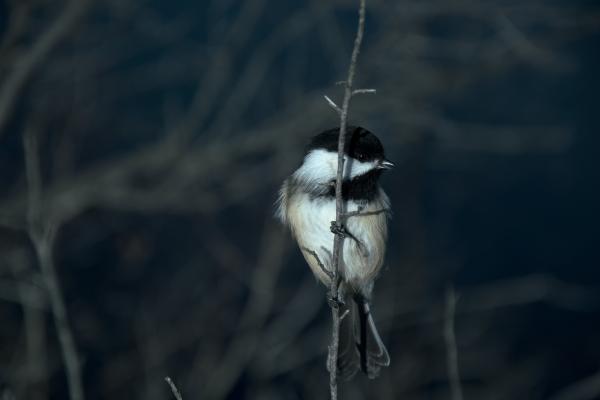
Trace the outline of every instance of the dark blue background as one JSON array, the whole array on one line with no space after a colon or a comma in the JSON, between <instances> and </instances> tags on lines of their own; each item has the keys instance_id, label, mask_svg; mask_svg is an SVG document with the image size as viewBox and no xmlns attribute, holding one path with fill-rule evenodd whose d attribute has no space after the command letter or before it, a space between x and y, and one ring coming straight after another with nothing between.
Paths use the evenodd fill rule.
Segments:
<instances>
[{"instance_id":1,"label":"dark blue background","mask_svg":"<svg viewBox=\"0 0 600 400\"><path fill-rule=\"evenodd\" d=\"M419 59L448 90L402 88L413 58L377 52L382 49L406 50L399 45L375 46L393 30L400 32L391 42L412 33L413 26L403 27L403 3L377 3L368 15L365 40L358 71L359 84L378 87L377 100L357 98L351 121L374 129L399 167L384 177L383 185L393 202L388 262L373 305L379 316L404 305L410 311L387 322L385 336L395 360L382 382L394 382L404 360L414 357L425 366L414 368L427 378L406 392L416 398L435 398L446 390L440 321L422 322L423 317L442 309L446 287L451 283L462 296L458 304L457 331L460 358L467 369L486 365L486 351L503 353L505 373L488 378L464 376L467 398L477 398L478 389L503 384L511 372L535 360L538 377L529 386L507 380L521 399L546 398L600 369L600 298L595 295L600 287L598 240L600 236L597 100L600 32L588 19L600 15L597 2L547 2L567 16L571 29L547 23L542 15L525 23L514 17L523 34L565 62L567 67L550 68L517 57L507 65L491 65L437 50ZM213 214L120 210L100 205L87 208L63 225L54 253L78 347L85 360L84 381L88 398L144 398L142 367L147 361L135 347L144 330L133 323L144 312L151 326L169 327L181 334L182 347L165 358L155 370L185 376L193 364L194 348L217 337L225 341L235 338L238 315L219 311L225 305L241 310L250 296L216 265L207 246L221 234L236 245L248 261L257 258L260 233L270 217L279 182L294 169L302 154L301 144L314 132L283 132L272 141L290 144L287 170L266 171L259 190ZM212 20L206 2L148 2L141 8L152 13L125 12L120 21L108 6L95 5L75 31L53 51L24 89L0 139L0 193L8 204L25 189L21 134L27 122L37 117L42 130L42 173L49 186L60 180L61 150L67 134L73 149L66 163L71 178L158 140L163 133L165 97L185 108L193 98L194 85L221 47L236 45L220 34L238 14L244 2L224 4L220 20ZM261 89L231 123L234 138L259 129L299 98L321 103L321 93L339 93L332 83L344 77L357 17L352 3L329 10L343 39L342 60L329 54L317 29L311 29L273 51L266 76L257 76ZM435 124L418 125L391 114L408 106L462 126L523 129L540 126L565 128L568 141L546 152L544 134L538 134L530 149L515 151L447 147ZM195 131L190 145L201 149L242 73L290 14L310 8L310 2L269 2L245 42L233 55L232 70L221 91L215 94L204 124ZM419 26L421 35L434 39L475 41L484 47L497 36L497 28L485 18L439 11ZM534 275L555 283L536 300L479 312L470 301L483 286ZM323 368L323 357L270 382L289 398L302 398L304 382L326 383L326 374L310 374ZM288 243L285 270L278 284L278 310L284 308L293 287L309 274L294 244ZM17 345L23 314L15 304L1 304L2 348L0 362L9 366L9 348ZM66 385L51 321L47 316L50 357L56 365L48 381L50 398L65 398ZM135 25L147 19L167 25L180 19L185 41L172 39L153 25L143 34ZM251 368L242 373L229 398L259 397ZM301 335L320 332L326 350L328 311L324 303L319 313ZM15 243L32 251L25 233L2 227L1 245L10 250ZM19 42L26 47L57 9L42 6L37 21ZM229 162L248 170L273 155L273 147ZM301 66L295 94L284 94L289 66ZM163 59L172 50L164 72L142 79L144 67ZM149 187L161 177L152 171L132 181L132 186ZM0 38L7 30L9 6L0 1ZM198 326L200 320L180 318L185 312L214 318L215 323ZM52 68L54 61L78 54L90 57L90 65L83 64L85 57ZM192 376L183 387L187 399L200 392ZM211 307L199 304L217 289L226 299L216 299ZM228 178L228 171L216 171L215 194ZM511 6L509 1L479 5L491 9ZM477 72L482 77L462 81L461 75ZM363 398L374 392L361 380ZM152 85L165 74L170 83ZM388 106L368 108L383 98ZM3 372L7 387L16 379ZM245 261L243 272L252 271L253 264ZM337 124L333 113L324 127ZM481 334L469 330L481 322ZM415 288L403 286L405 281L419 284ZM431 368L433 377L422 371Z\"/></svg>"}]
</instances>

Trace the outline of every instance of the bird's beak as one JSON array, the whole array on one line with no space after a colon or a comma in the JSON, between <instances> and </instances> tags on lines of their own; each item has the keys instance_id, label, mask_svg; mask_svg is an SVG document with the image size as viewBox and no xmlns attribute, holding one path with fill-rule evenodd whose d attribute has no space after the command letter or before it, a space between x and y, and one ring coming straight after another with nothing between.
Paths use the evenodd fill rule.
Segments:
<instances>
[{"instance_id":1,"label":"bird's beak","mask_svg":"<svg viewBox=\"0 0 600 400\"><path fill-rule=\"evenodd\" d=\"M395 166L393 162L384 159L384 160L381 161L378 166L379 169L390 169L394 167Z\"/></svg>"}]
</instances>

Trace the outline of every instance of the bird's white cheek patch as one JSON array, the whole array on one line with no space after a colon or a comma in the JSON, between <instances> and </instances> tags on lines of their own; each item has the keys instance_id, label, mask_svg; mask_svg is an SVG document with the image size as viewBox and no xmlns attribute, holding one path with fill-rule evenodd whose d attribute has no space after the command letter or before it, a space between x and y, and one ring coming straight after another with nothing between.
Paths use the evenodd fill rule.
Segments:
<instances>
[{"instance_id":1,"label":"bird's white cheek patch","mask_svg":"<svg viewBox=\"0 0 600 400\"><path fill-rule=\"evenodd\" d=\"M308 154L307 154L301 167L294 173L294 177L299 180L306 182L317 183L326 183L336 178L337 172L337 166L338 160L336 152L331 152L323 149L311 150ZM366 173L378 167L375 161L368 162L361 162L357 160L349 158L345 155L344 168L344 178L353 178Z\"/></svg>"}]
</instances>

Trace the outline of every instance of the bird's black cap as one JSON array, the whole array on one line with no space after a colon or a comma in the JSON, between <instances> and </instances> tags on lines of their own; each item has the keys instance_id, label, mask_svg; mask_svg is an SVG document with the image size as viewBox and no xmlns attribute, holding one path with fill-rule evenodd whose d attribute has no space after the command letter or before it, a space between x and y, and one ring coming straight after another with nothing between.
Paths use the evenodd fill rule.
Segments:
<instances>
[{"instance_id":1,"label":"bird's black cap","mask_svg":"<svg viewBox=\"0 0 600 400\"><path fill-rule=\"evenodd\" d=\"M377 137L371 131L359 126L348 126L346 130L345 152L348 156L361 161L366 161L381 160L385 158L383 146ZM307 148L307 152L316 149L323 149L333 152L337 152L338 146L339 126L325 131L313 137Z\"/></svg>"}]
</instances>

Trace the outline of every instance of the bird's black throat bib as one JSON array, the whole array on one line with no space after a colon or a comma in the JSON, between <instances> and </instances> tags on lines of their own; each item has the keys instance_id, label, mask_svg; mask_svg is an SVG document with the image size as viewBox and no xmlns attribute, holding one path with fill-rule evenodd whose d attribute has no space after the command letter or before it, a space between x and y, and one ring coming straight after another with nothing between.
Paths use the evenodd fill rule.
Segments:
<instances>
[{"instance_id":1,"label":"bird's black throat bib","mask_svg":"<svg viewBox=\"0 0 600 400\"><path fill-rule=\"evenodd\" d=\"M347 180L343 181L342 190L342 195L344 200L365 201L372 201L378 194L379 190L378 181L383 171L376 169L356 177L351 180ZM330 187L326 195L326 196L335 198L335 181Z\"/></svg>"}]
</instances>

